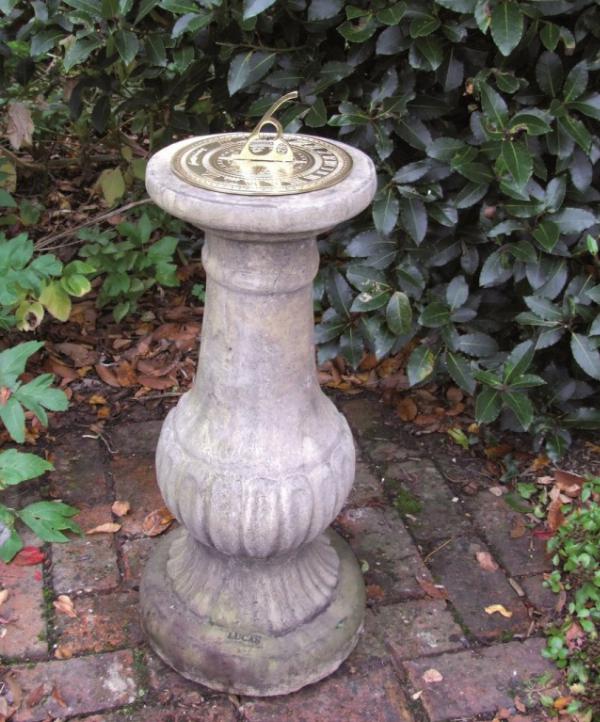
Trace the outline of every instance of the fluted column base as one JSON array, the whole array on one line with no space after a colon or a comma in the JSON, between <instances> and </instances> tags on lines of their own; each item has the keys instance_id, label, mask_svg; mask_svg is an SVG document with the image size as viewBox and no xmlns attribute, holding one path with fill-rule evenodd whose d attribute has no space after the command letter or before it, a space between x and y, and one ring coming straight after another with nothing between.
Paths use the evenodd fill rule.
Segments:
<instances>
[{"instance_id":1,"label":"fluted column base","mask_svg":"<svg viewBox=\"0 0 600 722\"><path fill-rule=\"evenodd\" d=\"M356 644L362 625L365 602L361 572L354 555L344 540L330 529L309 545L300 557L287 560L288 569L270 560L254 560L250 569L246 568L249 595L244 593L243 584L237 595L228 590L226 583L216 590L214 579L238 578L236 569L227 574L228 557L220 557L191 539L185 529L178 529L160 542L145 569L140 594L143 627L152 646L163 660L185 677L220 691L246 695L269 696L289 693L323 678L337 669ZM255 591L262 589L273 608L287 609L294 594L294 567L302 576L302 566L337 576L337 583L331 587L329 599L312 618L303 618L267 629L261 621L262 610L251 608L260 603ZM205 565L206 576L203 580L195 568L189 588L182 580L180 568L189 553L189 545L194 545L195 565ZM285 578L293 582L286 587Z\"/></svg>"}]
</instances>

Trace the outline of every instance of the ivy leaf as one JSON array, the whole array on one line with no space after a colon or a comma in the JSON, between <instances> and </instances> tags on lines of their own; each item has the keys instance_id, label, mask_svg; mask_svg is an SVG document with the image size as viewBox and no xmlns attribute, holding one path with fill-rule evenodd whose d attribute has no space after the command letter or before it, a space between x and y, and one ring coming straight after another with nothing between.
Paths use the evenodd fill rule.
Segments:
<instances>
[{"instance_id":1,"label":"ivy leaf","mask_svg":"<svg viewBox=\"0 0 600 722\"><path fill-rule=\"evenodd\" d=\"M14 449L10 449L0 453L0 489L7 486L16 485L22 482L38 477L44 473L53 469L53 465L35 454L21 452Z\"/></svg>"},{"instance_id":2,"label":"ivy leaf","mask_svg":"<svg viewBox=\"0 0 600 722\"><path fill-rule=\"evenodd\" d=\"M448 371L456 384L470 395L474 393L476 387L476 383L472 373L471 368L467 360L459 354L455 354L448 352L446 362Z\"/></svg>"},{"instance_id":3,"label":"ivy leaf","mask_svg":"<svg viewBox=\"0 0 600 722\"><path fill-rule=\"evenodd\" d=\"M375 226L380 233L384 235L390 234L395 227L398 217L400 204L394 187L390 186L377 194L373 207L372 213Z\"/></svg>"},{"instance_id":4,"label":"ivy leaf","mask_svg":"<svg viewBox=\"0 0 600 722\"><path fill-rule=\"evenodd\" d=\"M273 5L277 0L244 0L243 7L243 19L246 20L258 15Z\"/></svg>"},{"instance_id":5,"label":"ivy leaf","mask_svg":"<svg viewBox=\"0 0 600 722\"><path fill-rule=\"evenodd\" d=\"M389 300L386 310L386 320L389 328L395 335L399 336L409 333L412 325L412 310L410 301L408 297L404 292L397 291L392 294Z\"/></svg>"},{"instance_id":6,"label":"ivy leaf","mask_svg":"<svg viewBox=\"0 0 600 722\"><path fill-rule=\"evenodd\" d=\"M78 513L78 509L61 502L40 501L29 505L17 512L21 520L42 540L48 542L65 542L69 540L62 532L66 530L81 534L81 528L70 518Z\"/></svg>"},{"instance_id":7,"label":"ivy leaf","mask_svg":"<svg viewBox=\"0 0 600 722\"><path fill-rule=\"evenodd\" d=\"M524 18L517 2L501 2L493 8L491 16L491 32L493 40L503 56L508 56L516 47L519 43L522 37L524 28Z\"/></svg>"},{"instance_id":8,"label":"ivy leaf","mask_svg":"<svg viewBox=\"0 0 600 722\"><path fill-rule=\"evenodd\" d=\"M117 30L113 36L116 48L125 65L129 65L133 61L137 54L140 47L138 38L136 34L130 31L122 30Z\"/></svg>"},{"instance_id":9,"label":"ivy leaf","mask_svg":"<svg viewBox=\"0 0 600 722\"><path fill-rule=\"evenodd\" d=\"M427 232L428 225L427 214L424 203L419 198L403 198L399 205L402 223L404 228L418 246L424 239Z\"/></svg>"},{"instance_id":10,"label":"ivy leaf","mask_svg":"<svg viewBox=\"0 0 600 722\"><path fill-rule=\"evenodd\" d=\"M582 370L591 377L600 381L600 352L597 350L588 337L577 333L572 333L571 338L571 349L574 358Z\"/></svg>"},{"instance_id":11,"label":"ivy leaf","mask_svg":"<svg viewBox=\"0 0 600 722\"><path fill-rule=\"evenodd\" d=\"M276 60L276 54L260 51L248 51L235 55L230 64L227 79L227 85L230 96L232 96L240 90L256 82L265 76Z\"/></svg>"},{"instance_id":12,"label":"ivy leaf","mask_svg":"<svg viewBox=\"0 0 600 722\"><path fill-rule=\"evenodd\" d=\"M477 396L475 406L475 414L477 423L491 423L497 419L500 413L502 404L499 390L489 387L484 387Z\"/></svg>"},{"instance_id":13,"label":"ivy leaf","mask_svg":"<svg viewBox=\"0 0 600 722\"><path fill-rule=\"evenodd\" d=\"M427 379L433 372L435 364L435 358L430 348L424 345L420 345L412 351L407 364L407 374L410 386L413 386Z\"/></svg>"},{"instance_id":14,"label":"ivy leaf","mask_svg":"<svg viewBox=\"0 0 600 722\"><path fill-rule=\"evenodd\" d=\"M523 142L519 141L503 141L501 147L501 156L505 164L517 185L524 186L529 180L533 171L533 160L527 148Z\"/></svg>"}]
</instances>

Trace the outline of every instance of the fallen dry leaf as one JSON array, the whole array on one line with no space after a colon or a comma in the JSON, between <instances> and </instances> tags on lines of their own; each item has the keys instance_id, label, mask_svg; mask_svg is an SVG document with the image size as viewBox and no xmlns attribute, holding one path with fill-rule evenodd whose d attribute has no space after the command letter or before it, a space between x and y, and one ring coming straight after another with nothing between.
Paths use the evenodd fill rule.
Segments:
<instances>
[{"instance_id":1,"label":"fallen dry leaf","mask_svg":"<svg viewBox=\"0 0 600 722\"><path fill-rule=\"evenodd\" d=\"M450 386L446 392L446 396L448 400L454 403L462 402L464 395L460 388L454 386Z\"/></svg>"},{"instance_id":2,"label":"fallen dry leaf","mask_svg":"<svg viewBox=\"0 0 600 722\"><path fill-rule=\"evenodd\" d=\"M108 366L101 364L96 364L94 367L98 375L102 381L110 386L120 388L121 386L112 368Z\"/></svg>"},{"instance_id":3,"label":"fallen dry leaf","mask_svg":"<svg viewBox=\"0 0 600 722\"><path fill-rule=\"evenodd\" d=\"M506 618L510 618L513 616L513 612L506 609L503 605L499 604L494 604L489 606L485 607L485 612L490 615L496 613L501 615Z\"/></svg>"},{"instance_id":4,"label":"fallen dry leaf","mask_svg":"<svg viewBox=\"0 0 600 722\"><path fill-rule=\"evenodd\" d=\"M92 347L81 344L70 342L64 342L53 345L55 348L63 354L71 359L77 367L92 365L96 363L98 359L98 354Z\"/></svg>"},{"instance_id":5,"label":"fallen dry leaf","mask_svg":"<svg viewBox=\"0 0 600 722\"><path fill-rule=\"evenodd\" d=\"M493 572L497 571L499 567L492 557L490 553L485 551L480 551L476 553L476 558L481 568L486 571Z\"/></svg>"},{"instance_id":6,"label":"fallen dry leaf","mask_svg":"<svg viewBox=\"0 0 600 722\"><path fill-rule=\"evenodd\" d=\"M437 585L425 579L420 578L416 577L417 582L422 589L428 597L435 599L447 599L448 595L447 590L441 585Z\"/></svg>"},{"instance_id":7,"label":"fallen dry leaf","mask_svg":"<svg viewBox=\"0 0 600 722\"><path fill-rule=\"evenodd\" d=\"M508 581L512 588L514 589L518 596L523 597L525 596L525 592L523 588L516 580L509 576Z\"/></svg>"},{"instance_id":8,"label":"fallen dry leaf","mask_svg":"<svg viewBox=\"0 0 600 722\"><path fill-rule=\"evenodd\" d=\"M525 522L522 516L517 516L510 531L510 537L513 539L517 539L523 537L526 531L526 527Z\"/></svg>"},{"instance_id":9,"label":"fallen dry leaf","mask_svg":"<svg viewBox=\"0 0 600 722\"><path fill-rule=\"evenodd\" d=\"M73 656L73 652L71 648L67 645L58 645L54 652L54 658L64 660L69 659Z\"/></svg>"},{"instance_id":10,"label":"fallen dry leaf","mask_svg":"<svg viewBox=\"0 0 600 722\"><path fill-rule=\"evenodd\" d=\"M15 150L19 150L23 146L30 146L32 143L32 137L34 129L34 124L29 109L23 102L13 101L8 104L7 114L6 135L11 145Z\"/></svg>"},{"instance_id":11,"label":"fallen dry leaf","mask_svg":"<svg viewBox=\"0 0 600 722\"><path fill-rule=\"evenodd\" d=\"M38 547L32 546L26 546L17 553L12 562L14 564L18 566L27 566L40 564L45 561L45 555Z\"/></svg>"},{"instance_id":12,"label":"fallen dry leaf","mask_svg":"<svg viewBox=\"0 0 600 722\"><path fill-rule=\"evenodd\" d=\"M382 587L376 584L370 584L366 586L366 592L368 601L380 602L385 599L385 593Z\"/></svg>"},{"instance_id":13,"label":"fallen dry leaf","mask_svg":"<svg viewBox=\"0 0 600 722\"><path fill-rule=\"evenodd\" d=\"M573 473L560 470L556 470L554 476L557 487L565 494L570 497L575 498L579 496L583 485L585 481L584 477Z\"/></svg>"},{"instance_id":14,"label":"fallen dry leaf","mask_svg":"<svg viewBox=\"0 0 600 722\"><path fill-rule=\"evenodd\" d=\"M501 497L504 493L504 489L502 487L494 486L489 488L489 492L493 494L493 495L497 497Z\"/></svg>"},{"instance_id":15,"label":"fallen dry leaf","mask_svg":"<svg viewBox=\"0 0 600 722\"><path fill-rule=\"evenodd\" d=\"M422 678L426 683L436 683L440 682L444 679L442 674L437 670L433 668L430 668L423 673Z\"/></svg>"},{"instance_id":16,"label":"fallen dry leaf","mask_svg":"<svg viewBox=\"0 0 600 722\"><path fill-rule=\"evenodd\" d=\"M563 503L560 498L556 498L549 504L547 512L547 520L549 528L553 532L557 530L564 522L565 518L561 510Z\"/></svg>"},{"instance_id":17,"label":"fallen dry leaf","mask_svg":"<svg viewBox=\"0 0 600 722\"><path fill-rule=\"evenodd\" d=\"M142 525L142 530L145 535L151 537L159 535L168 529L174 520L174 517L166 507L162 507L149 513L145 518Z\"/></svg>"},{"instance_id":18,"label":"fallen dry leaf","mask_svg":"<svg viewBox=\"0 0 600 722\"><path fill-rule=\"evenodd\" d=\"M37 706L42 699L50 692L47 689L47 683L42 683L32 690L26 698L24 703L29 707L33 707Z\"/></svg>"},{"instance_id":19,"label":"fallen dry leaf","mask_svg":"<svg viewBox=\"0 0 600 722\"><path fill-rule=\"evenodd\" d=\"M77 618L77 612L75 611L72 599L67 595L59 595L53 603L54 608L59 612L71 618Z\"/></svg>"},{"instance_id":20,"label":"fallen dry leaf","mask_svg":"<svg viewBox=\"0 0 600 722\"><path fill-rule=\"evenodd\" d=\"M118 532L121 528L120 524L112 522L108 522L99 525L91 529L86 531L86 534L89 535L100 533L108 533L110 534Z\"/></svg>"},{"instance_id":21,"label":"fallen dry leaf","mask_svg":"<svg viewBox=\"0 0 600 722\"><path fill-rule=\"evenodd\" d=\"M9 596L9 590L7 589L2 589L0 592L0 606L1 606L5 603Z\"/></svg>"},{"instance_id":22,"label":"fallen dry leaf","mask_svg":"<svg viewBox=\"0 0 600 722\"><path fill-rule=\"evenodd\" d=\"M88 398L88 404L93 405L105 405L108 403L106 398L103 396L98 394L94 394Z\"/></svg>"},{"instance_id":23,"label":"fallen dry leaf","mask_svg":"<svg viewBox=\"0 0 600 722\"><path fill-rule=\"evenodd\" d=\"M397 405L396 408L398 414L401 420L407 422L411 421L415 419L418 413L418 409L416 404L413 399L407 397L402 399Z\"/></svg>"},{"instance_id":24,"label":"fallen dry leaf","mask_svg":"<svg viewBox=\"0 0 600 722\"><path fill-rule=\"evenodd\" d=\"M177 380L170 376L162 377L155 377L144 374L138 374L137 378L137 382L143 386L156 390L167 390L177 385Z\"/></svg>"},{"instance_id":25,"label":"fallen dry leaf","mask_svg":"<svg viewBox=\"0 0 600 722\"><path fill-rule=\"evenodd\" d=\"M111 509L112 513L118 517L122 517L128 514L130 510L130 504L128 501L118 500L113 503Z\"/></svg>"}]
</instances>

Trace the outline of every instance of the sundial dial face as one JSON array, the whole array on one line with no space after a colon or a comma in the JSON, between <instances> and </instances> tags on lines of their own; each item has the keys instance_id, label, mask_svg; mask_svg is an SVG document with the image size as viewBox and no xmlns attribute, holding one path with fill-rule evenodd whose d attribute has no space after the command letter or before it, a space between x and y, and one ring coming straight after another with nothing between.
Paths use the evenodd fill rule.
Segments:
<instances>
[{"instance_id":1,"label":"sundial dial face","mask_svg":"<svg viewBox=\"0 0 600 722\"><path fill-rule=\"evenodd\" d=\"M317 137L299 134L261 134L231 133L219 135L206 136L187 145L174 156L172 166L174 172L184 181L194 186L226 194L260 196L299 194L322 189L335 185L348 174L352 166L352 160L349 154L337 146ZM279 161L277 154L286 159Z\"/></svg>"}]
</instances>

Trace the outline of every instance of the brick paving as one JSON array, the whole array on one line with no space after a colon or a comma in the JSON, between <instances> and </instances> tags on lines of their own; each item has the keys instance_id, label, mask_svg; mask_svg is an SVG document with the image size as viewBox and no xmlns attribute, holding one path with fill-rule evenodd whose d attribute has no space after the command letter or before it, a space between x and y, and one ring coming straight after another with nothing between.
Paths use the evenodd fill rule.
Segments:
<instances>
[{"instance_id":1,"label":"brick paving","mask_svg":"<svg viewBox=\"0 0 600 722\"><path fill-rule=\"evenodd\" d=\"M516 514L484 487L465 495L447 472L448 460L440 463L417 442L398 432L402 425L377 399L363 396L340 401L355 435L358 457L356 484L334 527L349 541L361 564L369 598L364 628L358 647L335 674L294 694L270 699L245 698L217 693L183 679L165 665L145 646L137 616L139 575L157 539L144 536L142 526L145 515L163 505L154 478L153 454L160 429L160 421L121 424L109 430L105 442L71 432L63 434L52 450L56 470L49 479L49 494L80 507L79 523L87 530L111 520L122 524L118 533L88 535L65 544L44 545L46 561L31 568L0 564L0 583L10 594L0 610L0 704L17 707L13 722L73 719L91 722L459 722L494 719L499 710L513 722L529 722L545 719L535 707L524 713L522 704L533 704L527 694L528 683L553 668L540 654L544 641L536 636L534 620L552 614L556 598L541 584L549 563L540 540L521 528L515 533ZM60 594L71 595L74 615L63 614L52 605ZM131 503L131 513L118 520L109 507L117 498ZM502 605L509 616L484 611L489 605ZM492 566L483 569L476 556L484 551Z\"/></svg>"}]
</instances>

